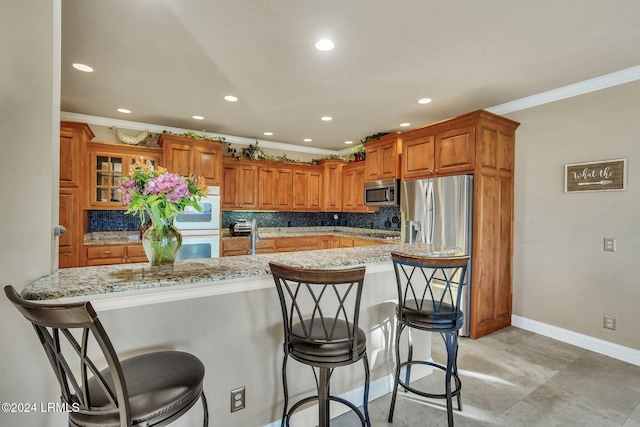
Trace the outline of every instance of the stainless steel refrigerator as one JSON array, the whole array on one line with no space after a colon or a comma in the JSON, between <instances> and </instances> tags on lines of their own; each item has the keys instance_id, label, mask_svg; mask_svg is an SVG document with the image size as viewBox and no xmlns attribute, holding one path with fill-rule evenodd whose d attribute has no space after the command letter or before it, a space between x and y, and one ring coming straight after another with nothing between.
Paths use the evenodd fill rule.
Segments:
<instances>
[{"instance_id":1,"label":"stainless steel refrigerator","mask_svg":"<svg viewBox=\"0 0 640 427\"><path fill-rule=\"evenodd\" d=\"M400 202L402 222L401 233L402 241L406 243L419 242L458 247L468 255L472 256L473 180L473 175L455 176L406 181L401 182L401 193ZM466 275L468 285L463 289L462 303L465 319L460 335L469 336L469 325L471 285L471 261Z\"/></svg>"}]
</instances>

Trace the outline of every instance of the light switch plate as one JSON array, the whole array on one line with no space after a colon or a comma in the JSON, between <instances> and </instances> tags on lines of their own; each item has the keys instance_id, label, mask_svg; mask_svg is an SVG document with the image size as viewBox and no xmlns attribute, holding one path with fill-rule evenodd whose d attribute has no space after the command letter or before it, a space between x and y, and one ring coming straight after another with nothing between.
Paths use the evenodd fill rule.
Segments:
<instances>
[{"instance_id":1,"label":"light switch plate","mask_svg":"<svg viewBox=\"0 0 640 427\"><path fill-rule=\"evenodd\" d=\"M604 251L610 251L615 252L616 250L616 239L614 238L604 238Z\"/></svg>"}]
</instances>

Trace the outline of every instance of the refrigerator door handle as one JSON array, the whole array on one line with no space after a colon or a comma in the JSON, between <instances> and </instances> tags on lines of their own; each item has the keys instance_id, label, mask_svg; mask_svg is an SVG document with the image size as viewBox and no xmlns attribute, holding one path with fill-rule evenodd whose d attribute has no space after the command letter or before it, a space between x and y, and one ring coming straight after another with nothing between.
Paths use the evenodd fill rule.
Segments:
<instances>
[{"instance_id":1,"label":"refrigerator door handle","mask_svg":"<svg viewBox=\"0 0 640 427\"><path fill-rule=\"evenodd\" d=\"M433 240L435 231L435 214L436 216L435 207L435 198L433 186L433 182L429 182L427 193L427 218L428 222L427 227L427 244L433 244Z\"/></svg>"}]
</instances>

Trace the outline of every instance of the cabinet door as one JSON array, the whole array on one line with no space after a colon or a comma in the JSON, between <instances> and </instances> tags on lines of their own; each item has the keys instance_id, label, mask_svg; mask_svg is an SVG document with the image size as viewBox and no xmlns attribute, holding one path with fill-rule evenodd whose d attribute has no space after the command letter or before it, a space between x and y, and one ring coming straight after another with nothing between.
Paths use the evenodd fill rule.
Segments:
<instances>
[{"instance_id":1,"label":"cabinet door","mask_svg":"<svg viewBox=\"0 0 640 427\"><path fill-rule=\"evenodd\" d=\"M221 209L231 210L239 208L238 189L238 183L236 165L223 163L222 174L221 204Z\"/></svg>"},{"instance_id":2,"label":"cabinet door","mask_svg":"<svg viewBox=\"0 0 640 427\"><path fill-rule=\"evenodd\" d=\"M276 208L284 211L291 210L293 205L292 196L292 191L293 171L288 168L279 168L276 170L277 180L277 184L275 196L276 202Z\"/></svg>"},{"instance_id":3,"label":"cabinet door","mask_svg":"<svg viewBox=\"0 0 640 427\"><path fill-rule=\"evenodd\" d=\"M364 200L364 184L366 180L366 172L364 167L356 169L355 174L355 187L353 188L355 201L355 210L360 212L369 210L368 206L365 205Z\"/></svg>"},{"instance_id":4,"label":"cabinet door","mask_svg":"<svg viewBox=\"0 0 640 427\"><path fill-rule=\"evenodd\" d=\"M340 211L342 204L342 176L341 178L342 170L342 165L335 163L326 165L324 171L325 176L324 180L325 188L324 192L325 196L325 200L324 211Z\"/></svg>"},{"instance_id":5,"label":"cabinet door","mask_svg":"<svg viewBox=\"0 0 640 427\"><path fill-rule=\"evenodd\" d=\"M366 177L367 181L376 181L381 179L382 171L381 169L382 165L382 156L383 152L380 145L374 145L372 146L366 146Z\"/></svg>"},{"instance_id":6,"label":"cabinet door","mask_svg":"<svg viewBox=\"0 0 640 427\"><path fill-rule=\"evenodd\" d=\"M192 146L187 144L170 143L163 147L164 153L164 166L169 172L176 173L182 176L187 176L194 172L193 155Z\"/></svg>"},{"instance_id":7,"label":"cabinet door","mask_svg":"<svg viewBox=\"0 0 640 427\"><path fill-rule=\"evenodd\" d=\"M473 171L475 163L475 148L475 126L470 126L437 134L435 142L435 173L440 174L448 174L468 172Z\"/></svg>"},{"instance_id":8,"label":"cabinet door","mask_svg":"<svg viewBox=\"0 0 640 427\"><path fill-rule=\"evenodd\" d=\"M76 187L80 185L80 165L79 152L80 142L77 133L72 130L61 127L60 134L60 187Z\"/></svg>"},{"instance_id":9,"label":"cabinet door","mask_svg":"<svg viewBox=\"0 0 640 427\"><path fill-rule=\"evenodd\" d=\"M402 173L402 178L409 180L429 177L434 174L435 161L434 154L434 135L417 135L403 140Z\"/></svg>"},{"instance_id":10,"label":"cabinet door","mask_svg":"<svg viewBox=\"0 0 640 427\"><path fill-rule=\"evenodd\" d=\"M257 191L258 187L258 170L257 166L247 165L241 165L237 167L238 174L237 175L239 183L237 188L238 190L240 206L241 209L256 209L258 205Z\"/></svg>"},{"instance_id":11,"label":"cabinet door","mask_svg":"<svg viewBox=\"0 0 640 427\"><path fill-rule=\"evenodd\" d=\"M194 162L193 173L197 176L203 176L209 186L220 186L220 177L221 157L222 155L220 147L207 147L195 146L193 154ZM189 176L186 174L182 176Z\"/></svg>"},{"instance_id":12,"label":"cabinet door","mask_svg":"<svg viewBox=\"0 0 640 427\"><path fill-rule=\"evenodd\" d=\"M380 149L381 153L380 158L380 179L391 179L397 177L398 157L397 146L395 142L394 142L383 145Z\"/></svg>"},{"instance_id":13,"label":"cabinet door","mask_svg":"<svg viewBox=\"0 0 640 427\"><path fill-rule=\"evenodd\" d=\"M91 166L90 174L89 193L89 207L101 207L122 208L122 194L117 190L122 183L123 171L128 169L128 165L125 161L125 157L122 154L109 152L91 152L89 157Z\"/></svg>"},{"instance_id":14,"label":"cabinet door","mask_svg":"<svg viewBox=\"0 0 640 427\"><path fill-rule=\"evenodd\" d=\"M314 211L320 211L322 208L322 202L323 196L322 189L323 177L322 172L318 171L307 171L307 210Z\"/></svg>"},{"instance_id":15,"label":"cabinet door","mask_svg":"<svg viewBox=\"0 0 640 427\"><path fill-rule=\"evenodd\" d=\"M82 212L80 202L79 190L75 189L60 188L59 201L59 219L58 223L66 228L67 232L59 236L59 268L67 268L80 266L80 255L79 234L82 229L82 225L80 224Z\"/></svg>"},{"instance_id":16,"label":"cabinet door","mask_svg":"<svg viewBox=\"0 0 640 427\"><path fill-rule=\"evenodd\" d=\"M275 168L267 167L259 167L258 192L259 197L258 208L267 210L276 208L277 202L278 180L277 171Z\"/></svg>"},{"instance_id":17,"label":"cabinet door","mask_svg":"<svg viewBox=\"0 0 640 427\"><path fill-rule=\"evenodd\" d=\"M258 177L258 208L268 210L276 209L285 211L291 209L292 203L292 169L271 167L260 167Z\"/></svg>"},{"instance_id":18,"label":"cabinet door","mask_svg":"<svg viewBox=\"0 0 640 427\"><path fill-rule=\"evenodd\" d=\"M356 208L356 172L351 168L343 168L342 181L342 209L345 211L354 211Z\"/></svg>"}]
</instances>

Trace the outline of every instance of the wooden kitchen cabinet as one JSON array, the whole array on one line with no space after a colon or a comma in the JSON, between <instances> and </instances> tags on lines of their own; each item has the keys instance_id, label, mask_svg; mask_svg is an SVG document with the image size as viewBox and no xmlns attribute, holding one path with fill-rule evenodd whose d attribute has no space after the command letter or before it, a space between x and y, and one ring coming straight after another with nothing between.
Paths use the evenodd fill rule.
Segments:
<instances>
[{"instance_id":1,"label":"wooden kitchen cabinet","mask_svg":"<svg viewBox=\"0 0 640 427\"><path fill-rule=\"evenodd\" d=\"M472 269L470 336L476 338L510 325L512 312L512 268L513 246L514 175L515 131L519 124L508 119L483 111L472 113L467 117L475 120L475 133L476 155L474 182L473 258Z\"/></svg>"},{"instance_id":2,"label":"wooden kitchen cabinet","mask_svg":"<svg viewBox=\"0 0 640 427\"><path fill-rule=\"evenodd\" d=\"M59 215L58 223L66 229L65 233L59 236L58 245L58 268L78 267L83 265L83 181L84 160L86 156L85 144L93 138L94 134L87 124L67 121L61 121L60 126L60 132Z\"/></svg>"},{"instance_id":3,"label":"wooden kitchen cabinet","mask_svg":"<svg viewBox=\"0 0 640 427\"><path fill-rule=\"evenodd\" d=\"M473 172L475 165L475 126L458 123L442 122L435 125L429 126L408 132L402 136L402 178L406 180L426 178L437 176L455 175Z\"/></svg>"},{"instance_id":4,"label":"wooden kitchen cabinet","mask_svg":"<svg viewBox=\"0 0 640 427\"><path fill-rule=\"evenodd\" d=\"M293 170L293 205L292 207L294 211L321 211L323 206L323 174L320 168L314 167L296 166Z\"/></svg>"},{"instance_id":5,"label":"wooden kitchen cabinet","mask_svg":"<svg viewBox=\"0 0 640 427\"><path fill-rule=\"evenodd\" d=\"M135 263L142 262L148 262L148 259L141 244L132 244L128 245L86 245L86 266L110 265L117 264Z\"/></svg>"},{"instance_id":6,"label":"wooden kitchen cabinet","mask_svg":"<svg viewBox=\"0 0 640 427\"><path fill-rule=\"evenodd\" d=\"M342 212L366 212L380 210L377 208L371 207L364 204L364 186L366 170L365 162L352 162L343 166L342 171Z\"/></svg>"},{"instance_id":7,"label":"wooden kitchen cabinet","mask_svg":"<svg viewBox=\"0 0 640 427\"><path fill-rule=\"evenodd\" d=\"M381 137L380 139L367 142L365 146L366 158L366 181L373 181L398 178L400 174L400 163L402 148L400 134L391 134Z\"/></svg>"},{"instance_id":8,"label":"wooden kitchen cabinet","mask_svg":"<svg viewBox=\"0 0 640 427\"><path fill-rule=\"evenodd\" d=\"M340 212L342 208L342 168L345 163L344 161L337 159L331 159L329 160L323 160L319 163L323 168L324 177L323 179L324 191L323 210L331 212Z\"/></svg>"},{"instance_id":9,"label":"wooden kitchen cabinet","mask_svg":"<svg viewBox=\"0 0 640 427\"><path fill-rule=\"evenodd\" d=\"M162 154L159 148L141 147L135 147L122 144L91 142L86 144L89 162L86 181L87 185L85 193L85 207L91 209L124 209L121 194L118 189L122 182L123 177L128 175L129 167L140 157L151 162L154 167L160 165Z\"/></svg>"},{"instance_id":10,"label":"wooden kitchen cabinet","mask_svg":"<svg viewBox=\"0 0 640 427\"><path fill-rule=\"evenodd\" d=\"M199 138L191 138L168 134L160 134L158 142L162 149L163 162L162 165L169 171L184 176L188 176L192 174L199 176L203 176L209 186L221 186L222 176L222 149L223 145L221 142L208 140Z\"/></svg>"},{"instance_id":11,"label":"wooden kitchen cabinet","mask_svg":"<svg viewBox=\"0 0 640 427\"><path fill-rule=\"evenodd\" d=\"M221 206L221 210L254 210L258 208L258 165L250 161L238 160L231 158L225 158L223 162L222 171Z\"/></svg>"},{"instance_id":12,"label":"wooden kitchen cabinet","mask_svg":"<svg viewBox=\"0 0 640 427\"><path fill-rule=\"evenodd\" d=\"M288 211L292 210L293 200L292 202L293 194L293 172L291 168L277 166L275 162L273 166L267 165L263 165L259 166L258 177L258 208L264 210L277 210Z\"/></svg>"}]
</instances>

